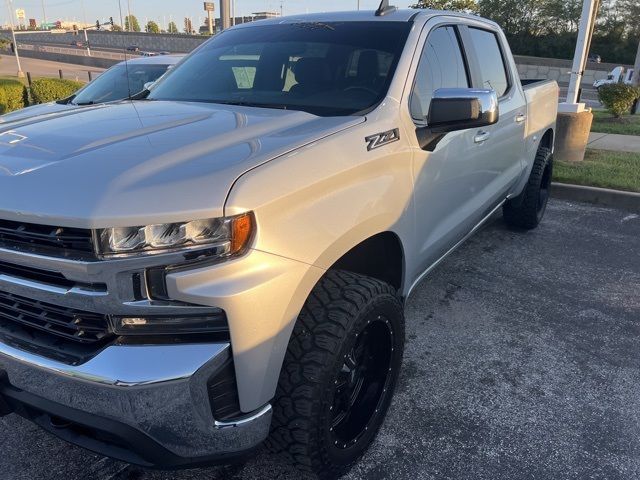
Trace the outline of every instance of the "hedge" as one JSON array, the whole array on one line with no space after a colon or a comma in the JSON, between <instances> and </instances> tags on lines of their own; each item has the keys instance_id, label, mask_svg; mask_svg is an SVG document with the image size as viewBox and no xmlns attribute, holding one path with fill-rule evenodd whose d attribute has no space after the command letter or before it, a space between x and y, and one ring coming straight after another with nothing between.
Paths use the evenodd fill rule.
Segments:
<instances>
[{"instance_id":1,"label":"hedge","mask_svg":"<svg viewBox=\"0 0 640 480\"><path fill-rule=\"evenodd\" d=\"M37 104L46 103L63 99L70 96L85 84L81 82L65 79L42 78L40 79L33 80L31 87L31 96L33 104Z\"/></svg>"},{"instance_id":2,"label":"hedge","mask_svg":"<svg viewBox=\"0 0 640 480\"><path fill-rule=\"evenodd\" d=\"M601 86L598 90L599 100L614 117L619 118L626 114L630 113L632 107L635 101L640 98L640 88L620 83L608 84Z\"/></svg>"},{"instance_id":3,"label":"hedge","mask_svg":"<svg viewBox=\"0 0 640 480\"><path fill-rule=\"evenodd\" d=\"M26 107L28 104L28 91L24 84L17 80L5 79L0 79L0 114L6 113Z\"/></svg>"}]
</instances>

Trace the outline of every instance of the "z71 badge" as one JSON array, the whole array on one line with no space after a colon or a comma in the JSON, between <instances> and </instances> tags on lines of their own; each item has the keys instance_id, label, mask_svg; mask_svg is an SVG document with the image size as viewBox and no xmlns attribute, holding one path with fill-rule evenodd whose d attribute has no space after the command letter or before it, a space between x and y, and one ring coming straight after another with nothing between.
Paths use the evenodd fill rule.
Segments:
<instances>
[{"instance_id":1,"label":"z71 badge","mask_svg":"<svg viewBox=\"0 0 640 480\"><path fill-rule=\"evenodd\" d=\"M400 140L399 129L395 127L395 129L373 135L366 137L365 140L368 144L367 149L369 151Z\"/></svg>"}]
</instances>

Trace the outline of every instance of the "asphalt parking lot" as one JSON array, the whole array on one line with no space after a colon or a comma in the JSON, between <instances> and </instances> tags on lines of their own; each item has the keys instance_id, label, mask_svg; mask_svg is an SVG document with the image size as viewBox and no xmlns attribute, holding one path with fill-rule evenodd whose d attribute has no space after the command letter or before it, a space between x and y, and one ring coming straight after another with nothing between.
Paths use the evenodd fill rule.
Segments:
<instances>
[{"instance_id":1,"label":"asphalt parking lot","mask_svg":"<svg viewBox=\"0 0 640 480\"><path fill-rule=\"evenodd\" d=\"M552 200L544 224L535 232L513 233L498 218L443 263L419 287L407 304L407 345L403 375L388 418L373 448L356 466L347 479L537 479L640 479L640 216L608 209ZM7 480L30 479L160 480L213 479L238 480L261 479L300 479L300 475L271 455L261 454L245 465L176 472L148 472L103 458L59 441L14 415L0 419L0 477Z\"/></svg>"}]
</instances>

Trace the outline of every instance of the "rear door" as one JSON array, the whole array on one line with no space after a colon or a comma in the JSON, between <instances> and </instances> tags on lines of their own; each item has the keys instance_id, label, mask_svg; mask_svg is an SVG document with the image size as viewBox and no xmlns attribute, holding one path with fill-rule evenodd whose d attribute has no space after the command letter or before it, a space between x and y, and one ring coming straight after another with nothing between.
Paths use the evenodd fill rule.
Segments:
<instances>
[{"instance_id":1,"label":"rear door","mask_svg":"<svg viewBox=\"0 0 640 480\"><path fill-rule=\"evenodd\" d=\"M515 70L506 41L500 31L486 24L478 22L478 24L471 23L462 29L464 47L474 74L474 87L495 90L499 99L499 109L500 117L497 124L479 129L478 134L484 133L486 140L478 150L481 154L485 172L483 185L479 186L483 191L479 192L478 200L481 205L490 205L503 200L520 177L523 170L526 166L525 152L526 100Z\"/></svg>"}]
</instances>

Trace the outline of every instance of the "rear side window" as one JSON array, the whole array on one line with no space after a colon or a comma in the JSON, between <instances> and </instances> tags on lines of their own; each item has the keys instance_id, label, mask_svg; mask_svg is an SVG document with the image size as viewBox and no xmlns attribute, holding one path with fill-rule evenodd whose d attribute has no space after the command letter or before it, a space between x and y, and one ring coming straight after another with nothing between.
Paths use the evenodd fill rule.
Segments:
<instances>
[{"instance_id":1,"label":"rear side window","mask_svg":"<svg viewBox=\"0 0 640 480\"><path fill-rule=\"evenodd\" d=\"M483 84L483 88L495 90L499 98L507 92L509 86L508 79L501 49L496 34L492 32L476 28L469 28L470 35L478 58L480 69L480 73Z\"/></svg>"},{"instance_id":2,"label":"rear side window","mask_svg":"<svg viewBox=\"0 0 640 480\"><path fill-rule=\"evenodd\" d=\"M437 28L429 34L418 66L414 88L411 97L411 115L416 120L424 120L428 114L431 100L435 91L441 88L469 88L469 80L456 29L453 25Z\"/></svg>"}]
</instances>

